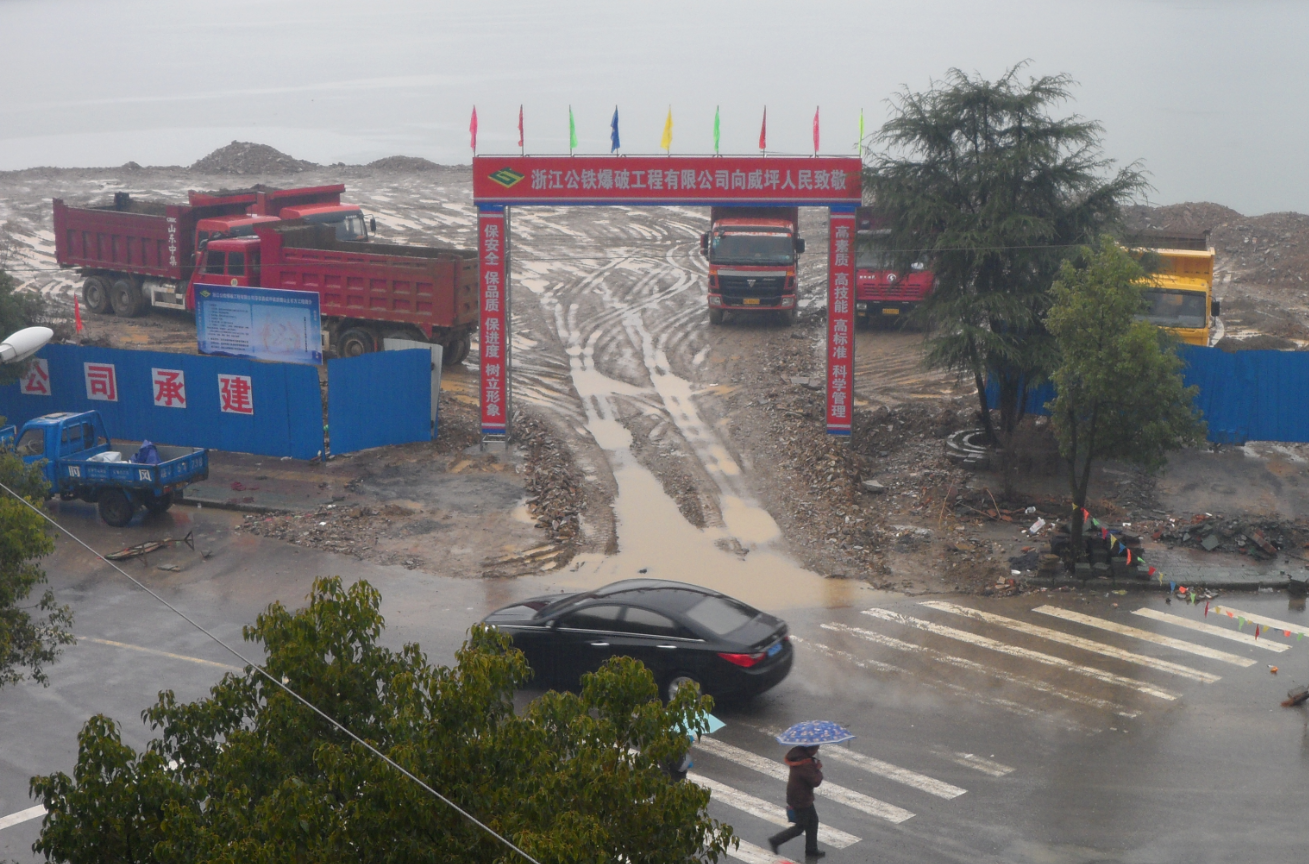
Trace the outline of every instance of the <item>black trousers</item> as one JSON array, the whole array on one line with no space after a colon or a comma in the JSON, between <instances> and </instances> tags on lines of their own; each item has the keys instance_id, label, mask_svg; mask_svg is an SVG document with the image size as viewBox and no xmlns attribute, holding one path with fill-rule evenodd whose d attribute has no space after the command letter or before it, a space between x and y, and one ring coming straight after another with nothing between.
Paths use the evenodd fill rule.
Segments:
<instances>
[{"instance_id":1,"label":"black trousers","mask_svg":"<svg viewBox=\"0 0 1309 864\"><path fill-rule=\"evenodd\" d=\"M810 853L819 851L817 837L819 825L818 815L815 807L812 805L805 808L795 808L797 822L769 839L771 843L779 845L796 837L803 833L806 835L805 852Z\"/></svg>"}]
</instances>

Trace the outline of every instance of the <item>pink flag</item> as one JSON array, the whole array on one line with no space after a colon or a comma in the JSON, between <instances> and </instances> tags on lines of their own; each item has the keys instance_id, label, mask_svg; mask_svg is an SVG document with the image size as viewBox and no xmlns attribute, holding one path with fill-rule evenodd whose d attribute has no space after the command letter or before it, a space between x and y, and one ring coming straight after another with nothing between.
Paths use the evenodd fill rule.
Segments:
<instances>
[{"instance_id":1,"label":"pink flag","mask_svg":"<svg viewBox=\"0 0 1309 864\"><path fill-rule=\"evenodd\" d=\"M815 156L818 152L820 143L820 129L819 108L816 107L816 109L813 121L813 143Z\"/></svg>"},{"instance_id":2,"label":"pink flag","mask_svg":"<svg viewBox=\"0 0 1309 864\"><path fill-rule=\"evenodd\" d=\"M759 148L762 152L766 150L766 107L765 105L759 140Z\"/></svg>"},{"instance_id":3,"label":"pink flag","mask_svg":"<svg viewBox=\"0 0 1309 864\"><path fill-rule=\"evenodd\" d=\"M520 103L520 108L518 122L519 139L518 144L521 150L524 145L524 129L523 108Z\"/></svg>"},{"instance_id":4,"label":"pink flag","mask_svg":"<svg viewBox=\"0 0 1309 864\"><path fill-rule=\"evenodd\" d=\"M477 142L478 122L476 109L474 105L472 112L469 129L470 133L470 146L474 153L476 152Z\"/></svg>"}]
</instances>

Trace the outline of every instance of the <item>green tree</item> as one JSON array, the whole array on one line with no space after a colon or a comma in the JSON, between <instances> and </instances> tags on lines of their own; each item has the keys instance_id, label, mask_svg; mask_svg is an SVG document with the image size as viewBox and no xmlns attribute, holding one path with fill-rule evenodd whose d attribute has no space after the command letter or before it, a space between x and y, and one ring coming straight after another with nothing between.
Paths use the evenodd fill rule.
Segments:
<instances>
[{"instance_id":1,"label":"green tree","mask_svg":"<svg viewBox=\"0 0 1309 864\"><path fill-rule=\"evenodd\" d=\"M1095 248L1084 249L1078 262L1065 262L1051 291L1053 302L1045 322L1058 350L1058 362L1052 374L1057 396L1049 405L1060 451L1069 464L1068 480L1074 507L1071 536L1074 562L1083 556L1083 515L1094 462L1109 457L1153 468L1163 466L1168 452L1200 441L1206 428L1193 402L1198 388L1183 385L1175 340L1166 331L1134 317L1144 309L1142 291L1150 278L1137 261L1106 235Z\"/></svg>"},{"instance_id":2,"label":"green tree","mask_svg":"<svg viewBox=\"0 0 1309 864\"><path fill-rule=\"evenodd\" d=\"M973 379L989 439L1011 454L1013 435L1024 415L1028 389L1045 380L1054 362L1054 348L1042 324L1049 302L1049 288L1071 246L1089 243L1118 220L1122 205L1147 186L1134 165L1111 174L1112 163L1100 154L1100 125L1076 116L1055 118L1050 111L1070 98L1071 78L1062 75L1019 81L1020 63L993 82L952 69L944 81L921 93L905 92L893 101L893 115L873 139L886 150L872 157L865 171L865 189L891 228L890 242L903 268L920 259L930 262L938 283L918 314L932 328L927 341L927 363ZM985 388L988 374L998 387L999 435L988 409Z\"/></svg>"},{"instance_id":3,"label":"green tree","mask_svg":"<svg viewBox=\"0 0 1309 864\"><path fill-rule=\"evenodd\" d=\"M273 603L244 634L264 648L268 672L541 862L695 862L716 860L733 840L732 829L706 816L709 792L691 783L673 783L659 766L682 759L690 743L681 727L702 729L710 702L687 687L665 706L648 669L628 658L616 658L584 679L580 694L547 693L516 712L513 695L531 676L525 660L501 632L475 625L452 667L431 666L415 644L393 651L377 645L383 627L377 591L361 581L346 589L336 578L317 580L306 607L293 613ZM94 716L82 730L75 773L32 778L32 791L50 810L34 850L60 862L419 862L518 862L520 857L335 728L249 666L243 674L228 674L203 700L183 705L168 690L142 715L159 734L141 755L122 745L114 721Z\"/></svg>"},{"instance_id":4,"label":"green tree","mask_svg":"<svg viewBox=\"0 0 1309 864\"><path fill-rule=\"evenodd\" d=\"M68 607L56 604L52 590L47 589L35 604L28 602L34 589L47 580L37 561L54 550L54 540L47 534L42 516L10 494L0 490L0 687L20 682L27 676L43 684L49 683L43 667L57 660L61 645L72 644L71 626L72 615ZM27 466L10 449L0 448L0 482L36 507L41 507L47 497L48 485L37 466Z\"/></svg>"},{"instance_id":5,"label":"green tree","mask_svg":"<svg viewBox=\"0 0 1309 864\"><path fill-rule=\"evenodd\" d=\"M41 295L35 292L19 292L12 277L3 270L3 237L0 233L0 340L23 328L46 323L48 318L47 310ZM0 387L17 380L24 367L23 364L0 364Z\"/></svg>"}]
</instances>

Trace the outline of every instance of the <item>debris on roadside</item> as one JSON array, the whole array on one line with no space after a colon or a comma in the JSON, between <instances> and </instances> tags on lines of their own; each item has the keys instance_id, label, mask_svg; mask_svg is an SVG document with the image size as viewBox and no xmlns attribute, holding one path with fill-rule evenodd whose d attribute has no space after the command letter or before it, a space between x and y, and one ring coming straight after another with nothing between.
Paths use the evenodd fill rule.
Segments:
<instances>
[{"instance_id":1,"label":"debris on roadside","mask_svg":"<svg viewBox=\"0 0 1309 864\"><path fill-rule=\"evenodd\" d=\"M1282 707L1292 707L1301 705L1309 700L1309 685L1302 685L1288 691L1287 698L1281 703Z\"/></svg>"},{"instance_id":2,"label":"debris on roadside","mask_svg":"<svg viewBox=\"0 0 1309 864\"><path fill-rule=\"evenodd\" d=\"M143 556L181 542L194 551L195 547L193 536L193 532L189 532L182 538L174 539L170 537L159 540L148 541L102 556L106 561L120 561Z\"/></svg>"}]
</instances>

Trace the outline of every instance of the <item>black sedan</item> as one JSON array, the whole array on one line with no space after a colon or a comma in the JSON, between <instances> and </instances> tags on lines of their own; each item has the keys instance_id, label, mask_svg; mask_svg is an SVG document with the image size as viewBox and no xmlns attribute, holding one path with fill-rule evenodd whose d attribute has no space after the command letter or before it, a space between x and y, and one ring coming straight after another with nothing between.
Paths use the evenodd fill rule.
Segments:
<instances>
[{"instance_id":1,"label":"black sedan","mask_svg":"<svg viewBox=\"0 0 1309 864\"><path fill-rule=\"evenodd\" d=\"M630 656L643 662L653 673L666 699L687 682L697 682L704 692L721 697L748 697L762 692L781 682L789 672L794 657L786 623L719 592L683 583L651 579L619 581L594 591L532 598L497 610L483 620L511 636L514 646L523 651L540 682L575 688L584 673L597 670L610 656Z\"/></svg>"}]
</instances>

